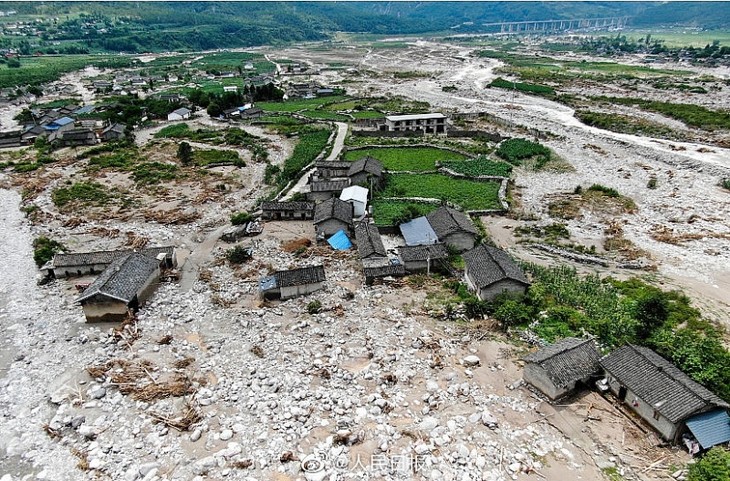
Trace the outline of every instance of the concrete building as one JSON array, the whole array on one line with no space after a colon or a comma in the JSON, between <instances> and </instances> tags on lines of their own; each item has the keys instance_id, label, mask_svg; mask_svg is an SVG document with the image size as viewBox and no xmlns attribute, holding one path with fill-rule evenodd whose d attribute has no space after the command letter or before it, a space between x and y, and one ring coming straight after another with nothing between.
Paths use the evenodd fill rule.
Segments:
<instances>
[{"instance_id":1,"label":"concrete building","mask_svg":"<svg viewBox=\"0 0 730 481\"><path fill-rule=\"evenodd\" d=\"M182 107L175 110L168 114L167 119L169 121L177 121L182 120L189 119L192 113L190 109Z\"/></svg>"},{"instance_id":2,"label":"concrete building","mask_svg":"<svg viewBox=\"0 0 730 481\"><path fill-rule=\"evenodd\" d=\"M594 342L589 339L565 338L528 355L523 358L526 363L523 372L523 379L543 393L551 400L555 400L574 391L578 383L586 383L601 372L600 355Z\"/></svg>"},{"instance_id":3,"label":"concrete building","mask_svg":"<svg viewBox=\"0 0 730 481\"><path fill-rule=\"evenodd\" d=\"M628 344L609 354L600 360L600 364L604 371L609 389L622 401L658 432L669 442L678 442L684 434L692 434L698 440L703 440L702 448L707 449L712 445L730 442L730 430L727 425L728 421L727 410L730 406L715 394L691 379L674 365L653 351L645 347Z\"/></svg>"},{"instance_id":4,"label":"concrete building","mask_svg":"<svg viewBox=\"0 0 730 481\"><path fill-rule=\"evenodd\" d=\"M262 218L268 220L306 220L313 219L315 206L314 202L263 202L261 207L262 211Z\"/></svg>"},{"instance_id":5,"label":"concrete building","mask_svg":"<svg viewBox=\"0 0 730 481\"><path fill-rule=\"evenodd\" d=\"M438 113L428 113L426 114L392 115L385 117L385 130L394 132L403 131L422 131L426 133L445 133L447 129L447 118L444 114Z\"/></svg>"},{"instance_id":6,"label":"concrete building","mask_svg":"<svg viewBox=\"0 0 730 481\"><path fill-rule=\"evenodd\" d=\"M467 285L481 300L490 301L500 294L509 292L514 293L525 293L530 284L523 272L505 251L482 244L463 254L465 265L465 280Z\"/></svg>"},{"instance_id":7,"label":"concrete building","mask_svg":"<svg viewBox=\"0 0 730 481\"><path fill-rule=\"evenodd\" d=\"M452 247L462 252L473 248L479 233L469 217L465 214L449 207L441 207L425 215L435 234L440 242Z\"/></svg>"},{"instance_id":8,"label":"concrete building","mask_svg":"<svg viewBox=\"0 0 730 481\"><path fill-rule=\"evenodd\" d=\"M277 271L273 275L262 278L259 283L260 291L264 297L268 299L277 298L284 300L300 296L309 294L318 290L322 289L325 279L325 272L322 265L314 266L282 271Z\"/></svg>"},{"instance_id":9,"label":"concrete building","mask_svg":"<svg viewBox=\"0 0 730 481\"><path fill-rule=\"evenodd\" d=\"M160 272L159 261L137 253L130 253L113 261L92 284L87 287L83 293L77 300L82 306L87 322L106 321L119 321L127 317L129 310L136 310L154 291L158 282Z\"/></svg>"},{"instance_id":10,"label":"concrete building","mask_svg":"<svg viewBox=\"0 0 730 481\"><path fill-rule=\"evenodd\" d=\"M353 185L343 189L340 195L340 200L347 202L353 205L353 212L355 217L362 217L367 211L368 195L369 191L368 189L357 185Z\"/></svg>"},{"instance_id":11,"label":"concrete building","mask_svg":"<svg viewBox=\"0 0 730 481\"><path fill-rule=\"evenodd\" d=\"M351 204L340 200L336 198L331 198L317 205L316 204L313 222L315 226L317 238L324 237L329 237L341 230L345 231L346 233L351 231L353 219L353 208Z\"/></svg>"}]
</instances>

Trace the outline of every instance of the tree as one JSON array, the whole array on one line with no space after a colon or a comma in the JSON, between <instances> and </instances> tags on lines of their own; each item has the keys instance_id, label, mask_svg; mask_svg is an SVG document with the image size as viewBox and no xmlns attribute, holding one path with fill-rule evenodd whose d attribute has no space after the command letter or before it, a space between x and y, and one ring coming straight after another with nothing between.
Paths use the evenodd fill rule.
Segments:
<instances>
[{"instance_id":1,"label":"tree","mask_svg":"<svg viewBox=\"0 0 730 481\"><path fill-rule=\"evenodd\" d=\"M206 111L209 116L212 117L218 117L222 115L223 111L219 104L216 102L211 102L208 106Z\"/></svg>"},{"instance_id":2,"label":"tree","mask_svg":"<svg viewBox=\"0 0 730 481\"><path fill-rule=\"evenodd\" d=\"M687 481L727 481L730 477L730 453L723 448L719 447L713 447L697 462L689 466Z\"/></svg>"},{"instance_id":3,"label":"tree","mask_svg":"<svg viewBox=\"0 0 730 481\"><path fill-rule=\"evenodd\" d=\"M647 339L654 331L665 323L669 315L669 308L666 295L662 292L652 292L638 300L634 316L640 323L637 334L642 339Z\"/></svg>"},{"instance_id":4,"label":"tree","mask_svg":"<svg viewBox=\"0 0 730 481\"><path fill-rule=\"evenodd\" d=\"M180 142L177 152L177 157L180 162L184 165L189 165L192 159L192 148L188 142Z\"/></svg>"}]
</instances>

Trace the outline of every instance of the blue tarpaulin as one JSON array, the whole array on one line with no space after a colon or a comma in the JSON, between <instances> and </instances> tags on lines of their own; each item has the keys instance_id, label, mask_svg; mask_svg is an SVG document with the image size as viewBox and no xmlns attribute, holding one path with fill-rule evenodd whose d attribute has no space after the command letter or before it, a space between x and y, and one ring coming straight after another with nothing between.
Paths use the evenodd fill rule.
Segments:
<instances>
[{"instance_id":1,"label":"blue tarpaulin","mask_svg":"<svg viewBox=\"0 0 730 481\"><path fill-rule=\"evenodd\" d=\"M438 242L438 238L426 217L418 217L409 222L400 225L400 229L407 246L430 245Z\"/></svg>"},{"instance_id":2,"label":"blue tarpaulin","mask_svg":"<svg viewBox=\"0 0 730 481\"><path fill-rule=\"evenodd\" d=\"M730 441L730 417L725 410L716 410L691 417L686 422L687 426L699 443L703 449L708 449L713 446L726 443Z\"/></svg>"},{"instance_id":3,"label":"blue tarpaulin","mask_svg":"<svg viewBox=\"0 0 730 481\"><path fill-rule=\"evenodd\" d=\"M347 250L351 248L352 244L350 240L344 231L345 230L340 230L337 232L326 241L331 245L333 249L338 250Z\"/></svg>"}]
</instances>

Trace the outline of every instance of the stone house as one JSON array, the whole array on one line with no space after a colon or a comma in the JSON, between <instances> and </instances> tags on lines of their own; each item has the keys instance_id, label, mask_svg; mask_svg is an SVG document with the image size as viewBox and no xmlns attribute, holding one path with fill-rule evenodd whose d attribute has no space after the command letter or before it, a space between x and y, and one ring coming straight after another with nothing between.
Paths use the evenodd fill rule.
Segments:
<instances>
[{"instance_id":1,"label":"stone house","mask_svg":"<svg viewBox=\"0 0 730 481\"><path fill-rule=\"evenodd\" d=\"M675 443L679 441L683 435L691 433L697 440L704 440L703 448L708 449L712 445L730 442L730 430L727 425L728 421L727 410L730 406L715 394L691 379L674 365L652 350L645 347L627 344L600 359L600 364L605 372L607 384L612 393L634 411L666 440ZM713 433L709 442L708 433ZM708 418L711 424L707 426Z\"/></svg>"},{"instance_id":2,"label":"stone house","mask_svg":"<svg viewBox=\"0 0 730 481\"><path fill-rule=\"evenodd\" d=\"M353 220L353 209L352 205L336 198L332 198L316 205L315 209L313 222L315 227L317 238L330 236L341 230L350 233Z\"/></svg>"},{"instance_id":3,"label":"stone house","mask_svg":"<svg viewBox=\"0 0 730 481\"><path fill-rule=\"evenodd\" d=\"M309 191L305 194L308 201L320 202L335 197L339 197L343 189L349 186L349 179L343 179L341 180L332 180L314 181L309 184Z\"/></svg>"},{"instance_id":4,"label":"stone house","mask_svg":"<svg viewBox=\"0 0 730 481\"><path fill-rule=\"evenodd\" d=\"M49 278L63 278L102 273L114 260L134 252L130 250L119 250L117 251L99 251L79 253L57 253L53 259L41 267L41 271ZM156 260L162 269L177 267L177 257L175 248L171 245L161 247L151 247L139 250L138 253Z\"/></svg>"},{"instance_id":5,"label":"stone house","mask_svg":"<svg viewBox=\"0 0 730 481\"><path fill-rule=\"evenodd\" d=\"M157 286L160 272L159 261L137 253L130 253L113 261L92 284L88 286L77 300L82 306L87 322L106 321L118 321L126 318L129 310L136 310L154 291Z\"/></svg>"},{"instance_id":6,"label":"stone house","mask_svg":"<svg viewBox=\"0 0 730 481\"><path fill-rule=\"evenodd\" d=\"M436 234L440 242L449 245L461 252L474 248L478 236L478 232L471 220L466 214L449 207L442 206L426 215L427 220Z\"/></svg>"},{"instance_id":7,"label":"stone house","mask_svg":"<svg viewBox=\"0 0 730 481\"><path fill-rule=\"evenodd\" d=\"M526 363L523 372L523 379L547 396L551 400L555 400L573 392L578 383L586 383L601 372L600 355L595 344L592 339L565 338L528 355L523 358Z\"/></svg>"},{"instance_id":8,"label":"stone house","mask_svg":"<svg viewBox=\"0 0 730 481\"><path fill-rule=\"evenodd\" d=\"M351 185L358 185L365 186L371 189L380 187L383 183L384 178L383 173L383 164L377 159L370 157L365 157L352 163L346 175L350 178Z\"/></svg>"},{"instance_id":9,"label":"stone house","mask_svg":"<svg viewBox=\"0 0 730 481\"><path fill-rule=\"evenodd\" d=\"M474 291L481 300L490 301L500 294L508 292L517 293L525 293L530 284L524 273L505 251L482 244L463 254L465 265L465 281L470 290Z\"/></svg>"},{"instance_id":10,"label":"stone house","mask_svg":"<svg viewBox=\"0 0 730 481\"><path fill-rule=\"evenodd\" d=\"M446 247L442 244L429 244L431 245L403 246L398 249L400 258L407 272L418 272L440 270L440 265L448 260L449 255Z\"/></svg>"},{"instance_id":11,"label":"stone house","mask_svg":"<svg viewBox=\"0 0 730 481\"><path fill-rule=\"evenodd\" d=\"M327 180L339 178L339 179L348 177L348 173L353 163L345 161L344 162L336 161L320 161L315 163L315 172L312 177L313 181Z\"/></svg>"},{"instance_id":12,"label":"stone house","mask_svg":"<svg viewBox=\"0 0 730 481\"><path fill-rule=\"evenodd\" d=\"M121 139L125 137L125 125L120 123L113 123L107 127L102 131L101 136L102 140L106 142L107 141L117 140Z\"/></svg>"},{"instance_id":13,"label":"stone house","mask_svg":"<svg viewBox=\"0 0 730 481\"><path fill-rule=\"evenodd\" d=\"M259 283L260 291L264 298L268 299L277 298L284 300L300 296L309 294L321 289L326 278L324 269L322 265L318 265L289 270L278 271L271 275L261 279Z\"/></svg>"},{"instance_id":14,"label":"stone house","mask_svg":"<svg viewBox=\"0 0 730 481\"><path fill-rule=\"evenodd\" d=\"M306 220L313 219L315 206L314 202L263 202L261 207L262 211L262 218L268 220Z\"/></svg>"},{"instance_id":15,"label":"stone house","mask_svg":"<svg viewBox=\"0 0 730 481\"><path fill-rule=\"evenodd\" d=\"M384 247L379 231L375 225L365 222L359 222L355 228L355 238L361 260L376 258L387 258L387 253Z\"/></svg>"}]
</instances>

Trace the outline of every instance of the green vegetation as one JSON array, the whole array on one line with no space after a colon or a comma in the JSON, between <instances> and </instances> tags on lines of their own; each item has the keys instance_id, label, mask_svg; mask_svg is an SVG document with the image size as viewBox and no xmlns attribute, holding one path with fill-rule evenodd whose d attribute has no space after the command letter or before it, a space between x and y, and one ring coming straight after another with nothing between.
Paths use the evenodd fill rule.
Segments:
<instances>
[{"instance_id":1,"label":"green vegetation","mask_svg":"<svg viewBox=\"0 0 730 481\"><path fill-rule=\"evenodd\" d=\"M599 192L609 197L615 198L619 198L621 196L617 190L598 184L592 184L586 191L593 192Z\"/></svg>"},{"instance_id":2,"label":"green vegetation","mask_svg":"<svg viewBox=\"0 0 730 481\"><path fill-rule=\"evenodd\" d=\"M33 257L36 264L39 268L47 262L51 260L56 253L65 249L65 247L59 242L44 236L41 236L33 240Z\"/></svg>"},{"instance_id":3,"label":"green vegetation","mask_svg":"<svg viewBox=\"0 0 730 481\"><path fill-rule=\"evenodd\" d=\"M699 105L654 101L637 98L601 97L594 97L594 100L614 104L636 106L646 110L656 112L681 121L690 126L696 127L705 130L726 129L730 129L730 112L723 110L712 110Z\"/></svg>"},{"instance_id":4,"label":"green vegetation","mask_svg":"<svg viewBox=\"0 0 730 481\"><path fill-rule=\"evenodd\" d=\"M245 211L243 211L232 215L230 219L232 225L236 226L244 224L253 220L253 216L249 213Z\"/></svg>"},{"instance_id":5,"label":"green vegetation","mask_svg":"<svg viewBox=\"0 0 730 481\"><path fill-rule=\"evenodd\" d=\"M218 74L225 71L230 71L239 75L244 72L243 68L246 63L251 63L256 71L251 74L259 74L273 72L276 66L273 63L266 60L263 54L244 52L221 52L206 55L201 57L192 62L192 66L203 70L207 73Z\"/></svg>"},{"instance_id":6,"label":"green vegetation","mask_svg":"<svg viewBox=\"0 0 730 481\"><path fill-rule=\"evenodd\" d=\"M555 90L550 87L542 85L519 82L513 82L505 80L500 77L493 80L489 85L490 87L494 87L506 89L512 89L528 93L531 93L548 97L555 97Z\"/></svg>"},{"instance_id":7,"label":"green vegetation","mask_svg":"<svg viewBox=\"0 0 730 481\"><path fill-rule=\"evenodd\" d=\"M720 186L727 190L730 190L730 178L726 178L728 179L723 179L720 184Z\"/></svg>"},{"instance_id":8,"label":"green vegetation","mask_svg":"<svg viewBox=\"0 0 730 481\"><path fill-rule=\"evenodd\" d=\"M441 162L442 166L461 174L474 177L479 176L493 176L510 177L512 170L512 165L508 163L494 161L484 157L479 157L472 160L467 160L447 161Z\"/></svg>"},{"instance_id":9,"label":"green vegetation","mask_svg":"<svg viewBox=\"0 0 730 481\"><path fill-rule=\"evenodd\" d=\"M226 258L230 263L235 264L241 264L246 262L252 258L250 249L245 247L241 245L237 245L226 252Z\"/></svg>"},{"instance_id":10,"label":"green vegetation","mask_svg":"<svg viewBox=\"0 0 730 481\"><path fill-rule=\"evenodd\" d=\"M556 244L561 240L570 238L570 233L565 224L559 223L554 223L543 226L529 225L518 226L515 230L515 236L526 236L538 238L550 244Z\"/></svg>"},{"instance_id":11,"label":"green vegetation","mask_svg":"<svg viewBox=\"0 0 730 481\"><path fill-rule=\"evenodd\" d=\"M188 139L195 142L207 143L215 145L227 145L243 147L250 151L255 161L264 161L268 158L268 154L261 138L237 128L231 128L222 130L206 129L192 130L186 122L167 126L155 134L155 138L163 138ZM236 161L232 152L217 154L211 154L212 151L197 151L193 154L193 158L200 165L206 165L212 163L233 163L240 166L244 165L240 159Z\"/></svg>"},{"instance_id":12,"label":"green vegetation","mask_svg":"<svg viewBox=\"0 0 730 481\"><path fill-rule=\"evenodd\" d=\"M353 150L346 152L343 158L346 160L353 161L368 156L375 158L381 161L386 169L392 171L410 171L414 172L431 171L436 171L436 161L455 160L461 160L466 159L465 155L451 151L432 147L384 147L382 148L373 148Z\"/></svg>"},{"instance_id":13,"label":"green vegetation","mask_svg":"<svg viewBox=\"0 0 730 481\"><path fill-rule=\"evenodd\" d=\"M687 481L727 481L730 477L730 453L724 448L720 446L716 446L711 449L698 460L694 463L689 465L687 477Z\"/></svg>"},{"instance_id":14,"label":"green vegetation","mask_svg":"<svg viewBox=\"0 0 730 481\"><path fill-rule=\"evenodd\" d=\"M213 150L199 149L193 151L192 159L195 164L200 166L219 165L234 165L240 167L245 167L246 165L237 152L228 150Z\"/></svg>"},{"instance_id":15,"label":"green vegetation","mask_svg":"<svg viewBox=\"0 0 730 481\"><path fill-rule=\"evenodd\" d=\"M328 120L346 122L350 121L350 118L344 115L336 113L331 112L327 110L304 110L298 113L308 118L315 120Z\"/></svg>"},{"instance_id":16,"label":"green vegetation","mask_svg":"<svg viewBox=\"0 0 730 481\"><path fill-rule=\"evenodd\" d=\"M388 176L388 184L384 191L380 194L378 198L397 197L410 197L433 198L447 201L460 206L466 210L501 209L498 197L500 182L483 182L459 179L439 174L393 174Z\"/></svg>"},{"instance_id":17,"label":"green vegetation","mask_svg":"<svg viewBox=\"0 0 730 481\"><path fill-rule=\"evenodd\" d=\"M519 138L512 138L502 142L496 152L497 155L513 165L520 165L524 160L534 158L536 159L536 168L538 169L549 161L552 155L551 150L538 143Z\"/></svg>"},{"instance_id":18,"label":"green vegetation","mask_svg":"<svg viewBox=\"0 0 730 481\"><path fill-rule=\"evenodd\" d=\"M397 225L404 222L407 222L417 217L423 216L440 207L436 204L408 201L403 201L387 199L375 200L372 202L373 210L373 216L376 224L380 226L386 226Z\"/></svg>"},{"instance_id":19,"label":"green vegetation","mask_svg":"<svg viewBox=\"0 0 730 481\"><path fill-rule=\"evenodd\" d=\"M98 183L82 181L74 183L68 187L58 188L53 191L51 196L53 202L57 207L62 208L73 202L78 201L94 205L104 205L111 199L111 195L104 186Z\"/></svg>"},{"instance_id":20,"label":"green vegetation","mask_svg":"<svg viewBox=\"0 0 730 481\"><path fill-rule=\"evenodd\" d=\"M132 178L140 185L156 185L164 181L168 181L176 179L178 170L177 165L158 162L144 162L134 166L132 169Z\"/></svg>"},{"instance_id":21,"label":"green vegetation","mask_svg":"<svg viewBox=\"0 0 730 481\"><path fill-rule=\"evenodd\" d=\"M319 97L311 99L297 99L279 102L259 102L256 106L267 112L296 112L304 110L312 110L327 104L344 101L345 97L343 96L333 96L329 97Z\"/></svg>"},{"instance_id":22,"label":"green vegetation","mask_svg":"<svg viewBox=\"0 0 730 481\"><path fill-rule=\"evenodd\" d=\"M277 174L277 183L282 187L299 176L304 168L313 161L325 148L331 132L330 129L321 129L313 127L301 127L298 131L299 140L297 143L291 156L285 161L283 169ZM285 128L282 130L286 131L289 129Z\"/></svg>"},{"instance_id":23,"label":"green vegetation","mask_svg":"<svg viewBox=\"0 0 730 481\"><path fill-rule=\"evenodd\" d=\"M95 66L101 68L117 68L128 67L131 63L131 59L117 56L108 56L70 55L68 56L57 56L23 57L20 61L18 68L0 68L0 88L14 87L28 85L40 85L57 80L64 74L90 66Z\"/></svg>"},{"instance_id":24,"label":"green vegetation","mask_svg":"<svg viewBox=\"0 0 730 481\"><path fill-rule=\"evenodd\" d=\"M435 74L429 72L421 71L397 71L393 73L394 78L399 79L409 79L428 78Z\"/></svg>"},{"instance_id":25,"label":"green vegetation","mask_svg":"<svg viewBox=\"0 0 730 481\"><path fill-rule=\"evenodd\" d=\"M314 301L309 302L306 307L308 313L313 315L318 313L322 310L322 305L321 301L317 300L312 300Z\"/></svg>"},{"instance_id":26,"label":"green vegetation","mask_svg":"<svg viewBox=\"0 0 730 481\"><path fill-rule=\"evenodd\" d=\"M659 123L650 121L646 119L618 114L600 112L585 110L575 110L575 116L587 125L615 132L656 137L668 139L678 139L678 133L673 129Z\"/></svg>"}]
</instances>

